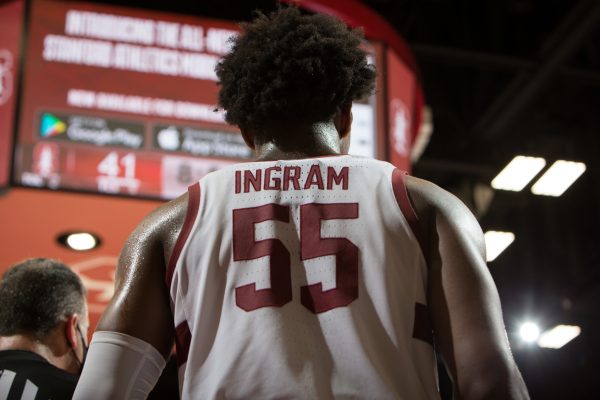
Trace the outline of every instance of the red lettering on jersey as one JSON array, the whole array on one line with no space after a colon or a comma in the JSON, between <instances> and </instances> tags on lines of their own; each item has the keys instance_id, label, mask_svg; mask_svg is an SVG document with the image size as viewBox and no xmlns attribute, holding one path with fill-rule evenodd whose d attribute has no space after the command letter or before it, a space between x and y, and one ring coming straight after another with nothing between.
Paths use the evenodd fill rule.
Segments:
<instances>
[{"instance_id":1,"label":"red lettering on jersey","mask_svg":"<svg viewBox=\"0 0 600 400\"><path fill-rule=\"evenodd\" d=\"M261 191L262 175L262 170L258 169L255 171L255 175L249 170L244 170L244 192L247 193L250 191L250 186L251 184L255 191Z\"/></svg>"},{"instance_id":2,"label":"red lettering on jersey","mask_svg":"<svg viewBox=\"0 0 600 400\"><path fill-rule=\"evenodd\" d=\"M323 291L322 283L318 283L301 287L301 303L308 309L314 313L321 313L339 307L346 306L358 298L359 294L358 287L359 274L358 270L359 260L359 248L347 238L337 237L325 238L321 237L321 221L333 219L356 219L360 216L358 203L347 203L331 204L312 203L300 205L301 235L301 261L331 255L336 255L336 288Z\"/></svg>"},{"instance_id":3,"label":"red lettering on jersey","mask_svg":"<svg viewBox=\"0 0 600 400\"><path fill-rule=\"evenodd\" d=\"M292 300L290 253L279 239L255 240L255 223L271 220L289 222L289 207L276 204L268 204L263 206L233 210L233 261L252 260L266 256L270 256L269 264L270 268L270 284L271 288L256 290L256 283L235 287L236 304L246 311L251 311L259 308L271 306L280 307Z\"/></svg>"},{"instance_id":4,"label":"red lettering on jersey","mask_svg":"<svg viewBox=\"0 0 600 400\"><path fill-rule=\"evenodd\" d=\"M308 189L315 188L321 190L333 190L335 189L348 190L349 184L349 167L343 167L338 171L332 166L327 167L327 173L325 178L319 164L313 164L309 169L305 179L303 179L301 166L274 166L263 169L235 171L234 178L235 194L244 193L256 192L264 190L284 190L282 191ZM324 182L326 178L326 187Z\"/></svg>"},{"instance_id":5,"label":"red lettering on jersey","mask_svg":"<svg viewBox=\"0 0 600 400\"><path fill-rule=\"evenodd\" d=\"M353 242L343 237L321 237L321 224L322 220L341 219L357 219L359 215L359 203L309 203L300 206L300 257L302 261L310 259L332 255L336 256L336 288L323 291L322 283L300 286L301 304L314 313L322 313L334 308L347 306L359 297L358 281L359 249ZM273 220L289 223L289 207L272 203L261 206L233 210L233 261L252 260L269 255L270 289L256 290L256 283L235 287L236 305L246 311L271 306L280 307L292 300L291 277L291 254L282 242L276 238L256 241L254 227L256 223Z\"/></svg>"},{"instance_id":6,"label":"red lettering on jersey","mask_svg":"<svg viewBox=\"0 0 600 400\"><path fill-rule=\"evenodd\" d=\"M281 178L271 178L271 172L274 171L280 172L282 168L275 166L274 167L270 167L266 169L265 170L264 185L263 185L265 190L280 190L281 188Z\"/></svg>"},{"instance_id":7,"label":"red lettering on jersey","mask_svg":"<svg viewBox=\"0 0 600 400\"><path fill-rule=\"evenodd\" d=\"M175 328L176 359L177 365L178 367L182 365L187 362L191 340L191 333L188 324L186 319Z\"/></svg>"},{"instance_id":8,"label":"red lettering on jersey","mask_svg":"<svg viewBox=\"0 0 600 400\"><path fill-rule=\"evenodd\" d=\"M301 168L297 166L286 166L284 169L283 186L283 190L289 190L290 182L292 182L294 190L300 190L299 180L301 173Z\"/></svg>"},{"instance_id":9,"label":"red lettering on jersey","mask_svg":"<svg viewBox=\"0 0 600 400\"><path fill-rule=\"evenodd\" d=\"M311 166L310 170L306 179L304 187L305 190L310 188L315 185L316 185L318 189L322 190L324 189L323 180L321 174L321 170L318 164L316 164Z\"/></svg>"},{"instance_id":10,"label":"red lettering on jersey","mask_svg":"<svg viewBox=\"0 0 600 400\"><path fill-rule=\"evenodd\" d=\"M241 192L241 171L235 171L235 193L238 194Z\"/></svg>"},{"instance_id":11,"label":"red lettering on jersey","mask_svg":"<svg viewBox=\"0 0 600 400\"><path fill-rule=\"evenodd\" d=\"M349 169L348 167L344 167L340 170L339 174L336 173L335 168L330 166L327 170L327 189L330 190L333 188L334 183L339 186L341 184L343 190L348 190L348 183Z\"/></svg>"}]
</instances>

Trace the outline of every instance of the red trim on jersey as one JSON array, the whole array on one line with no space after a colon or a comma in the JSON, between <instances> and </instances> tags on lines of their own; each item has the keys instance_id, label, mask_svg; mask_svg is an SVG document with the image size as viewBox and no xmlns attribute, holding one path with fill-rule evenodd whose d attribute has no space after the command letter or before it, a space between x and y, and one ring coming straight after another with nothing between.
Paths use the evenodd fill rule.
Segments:
<instances>
[{"instance_id":1,"label":"red trim on jersey","mask_svg":"<svg viewBox=\"0 0 600 400\"><path fill-rule=\"evenodd\" d=\"M179 367L183 364L187 362L191 340L191 333L187 321L184 321L178 325L175 329L176 358L177 366Z\"/></svg>"},{"instance_id":2,"label":"red trim on jersey","mask_svg":"<svg viewBox=\"0 0 600 400\"><path fill-rule=\"evenodd\" d=\"M415 303L415 311L413 331L413 338L415 338L427 342L433 346L433 331L428 309L426 305L419 303Z\"/></svg>"},{"instance_id":3,"label":"red trim on jersey","mask_svg":"<svg viewBox=\"0 0 600 400\"><path fill-rule=\"evenodd\" d=\"M176 242L167 267L165 281L167 288L170 288L177 262L184 245L190 233L199 210L200 196L200 185L198 181L187 189L189 193L187 209L185 219L180 233Z\"/></svg>"},{"instance_id":4,"label":"red trim on jersey","mask_svg":"<svg viewBox=\"0 0 600 400\"><path fill-rule=\"evenodd\" d=\"M424 237L422 233L421 226L419 222L418 217L411 203L405 184L405 178L406 172L402 171L398 169L394 169L392 176L392 181L393 191L399 206L419 244L423 255L427 255Z\"/></svg>"}]
</instances>

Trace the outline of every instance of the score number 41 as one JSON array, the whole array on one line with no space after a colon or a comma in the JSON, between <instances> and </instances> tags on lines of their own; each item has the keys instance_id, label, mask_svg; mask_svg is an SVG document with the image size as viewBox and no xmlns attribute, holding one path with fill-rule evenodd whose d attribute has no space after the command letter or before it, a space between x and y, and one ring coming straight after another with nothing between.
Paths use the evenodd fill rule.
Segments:
<instances>
[{"instance_id":1,"label":"score number 41","mask_svg":"<svg viewBox=\"0 0 600 400\"><path fill-rule=\"evenodd\" d=\"M140 186L140 180L135 178L136 166L136 157L134 153L129 153L119 158L118 152L114 151L108 154L105 158L101 160L97 167L97 171L100 175L96 178L98 186L98 191L105 193L109 193L113 194L120 193L124 190L130 194L137 194Z\"/></svg>"}]
</instances>

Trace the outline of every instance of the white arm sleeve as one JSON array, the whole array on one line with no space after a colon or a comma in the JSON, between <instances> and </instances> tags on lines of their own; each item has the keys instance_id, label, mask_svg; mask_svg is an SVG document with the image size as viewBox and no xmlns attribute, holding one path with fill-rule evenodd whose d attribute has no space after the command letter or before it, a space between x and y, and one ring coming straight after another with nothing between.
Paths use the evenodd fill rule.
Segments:
<instances>
[{"instance_id":1,"label":"white arm sleeve","mask_svg":"<svg viewBox=\"0 0 600 400\"><path fill-rule=\"evenodd\" d=\"M135 337L120 333L105 331L94 332L90 345L83 370L73 397L74 400L135 399L146 399L149 393L153 389L165 366L166 362L160 353L150 344Z\"/></svg>"}]
</instances>

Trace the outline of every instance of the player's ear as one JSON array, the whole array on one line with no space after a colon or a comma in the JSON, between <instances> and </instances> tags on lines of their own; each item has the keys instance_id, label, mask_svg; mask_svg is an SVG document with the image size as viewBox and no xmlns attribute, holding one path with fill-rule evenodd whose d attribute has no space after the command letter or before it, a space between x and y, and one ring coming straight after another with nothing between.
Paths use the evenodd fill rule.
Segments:
<instances>
[{"instance_id":1,"label":"player's ear","mask_svg":"<svg viewBox=\"0 0 600 400\"><path fill-rule=\"evenodd\" d=\"M352 114L352 102L347 102L341 107L339 112L335 115L333 120L341 140L350 134L353 117Z\"/></svg>"},{"instance_id":2,"label":"player's ear","mask_svg":"<svg viewBox=\"0 0 600 400\"><path fill-rule=\"evenodd\" d=\"M254 144L255 133L252 129L244 128L239 127L243 138L246 144L250 149L255 150L255 142Z\"/></svg>"},{"instance_id":3,"label":"player's ear","mask_svg":"<svg viewBox=\"0 0 600 400\"><path fill-rule=\"evenodd\" d=\"M79 314L75 313L69 316L66 322L65 327L65 336L70 347L74 349L78 346L78 339L77 328L79 321Z\"/></svg>"}]
</instances>

